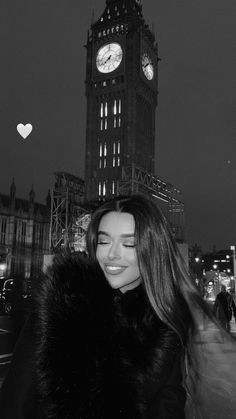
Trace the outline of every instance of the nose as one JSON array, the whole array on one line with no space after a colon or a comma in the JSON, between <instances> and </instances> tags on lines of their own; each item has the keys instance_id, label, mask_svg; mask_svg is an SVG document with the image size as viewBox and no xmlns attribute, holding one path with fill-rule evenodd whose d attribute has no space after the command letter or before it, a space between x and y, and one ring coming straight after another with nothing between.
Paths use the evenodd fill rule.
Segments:
<instances>
[{"instance_id":1,"label":"nose","mask_svg":"<svg viewBox=\"0 0 236 419\"><path fill-rule=\"evenodd\" d=\"M110 248L108 254L108 258L111 260L115 259L119 259L121 258L121 254L120 247L118 243L113 243Z\"/></svg>"}]
</instances>

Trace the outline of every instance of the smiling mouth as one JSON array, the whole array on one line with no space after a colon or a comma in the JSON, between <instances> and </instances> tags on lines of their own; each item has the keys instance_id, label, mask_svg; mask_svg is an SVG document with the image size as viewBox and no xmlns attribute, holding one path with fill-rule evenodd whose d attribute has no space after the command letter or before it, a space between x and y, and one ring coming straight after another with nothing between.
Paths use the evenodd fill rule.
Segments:
<instances>
[{"instance_id":1,"label":"smiling mouth","mask_svg":"<svg viewBox=\"0 0 236 419\"><path fill-rule=\"evenodd\" d=\"M126 268L125 266L116 266L110 265L106 265L104 266L104 270L107 274L111 274L113 275L122 273Z\"/></svg>"}]
</instances>

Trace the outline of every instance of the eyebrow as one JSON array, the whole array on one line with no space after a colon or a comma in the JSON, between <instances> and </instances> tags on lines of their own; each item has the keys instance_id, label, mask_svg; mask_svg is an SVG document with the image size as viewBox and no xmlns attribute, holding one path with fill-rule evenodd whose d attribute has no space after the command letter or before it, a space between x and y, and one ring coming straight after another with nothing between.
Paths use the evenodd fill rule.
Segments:
<instances>
[{"instance_id":1,"label":"eyebrow","mask_svg":"<svg viewBox=\"0 0 236 419\"><path fill-rule=\"evenodd\" d=\"M125 238L135 237L136 236L132 233L133 234L121 234L120 237ZM98 231L98 235L104 235L108 237L110 237L110 235L106 232L102 231Z\"/></svg>"}]
</instances>

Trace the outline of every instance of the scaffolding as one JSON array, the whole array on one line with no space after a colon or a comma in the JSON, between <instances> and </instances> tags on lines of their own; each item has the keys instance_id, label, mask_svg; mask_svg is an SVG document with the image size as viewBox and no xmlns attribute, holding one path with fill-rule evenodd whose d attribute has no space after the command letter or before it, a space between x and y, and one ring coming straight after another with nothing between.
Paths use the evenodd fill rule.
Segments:
<instances>
[{"instance_id":1,"label":"scaffolding","mask_svg":"<svg viewBox=\"0 0 236 419\"><path fill-rule=\"evenodd\" d=\"M69 248L73 251L85 251L85 239L86 233L91 217L92 211L102 203L98 201L94 202L85 202L85 185L83 180L65 172L57 172L55 175L55 183L51 193L50 243L50 249L52 253L62 248ZM122 177L118 184L118 188L117 195L127 195L137 193L147 194L151 197L156 200L166 216L176 240L180 241L184 241L184 205L180 200L181 191L170 184L149 173L138 167L133 166L131 167L122 167Z\"/></svg>"},{"instance_id":2,"label":"scaffolding","mask_svg":"<svg viewBox=\"0 0 236 419\"><path fill-rule=\"evenodd\" d=\"M122 178L118 183L118 195L124 195L138 193L148 194L150 196L159 201L158 203L166 216L176 240L180 241L184 241L184 205L180 198L181 194L181 190L151 174L142 169L135 166L130 166L126 167L122 167Z\"/></svg>"},{"instance_id":3,"label":"scaffolding","mask_svg":"<svg viewBox=\"0 0 236 419\"><path fill-rule=\"evenodd\" d=\"M84 199L85 191L84 180L66 172L54 172L55 180L54 185L51 191L51 203L50 226L49 240L50 250L52 253L62 248L69 248L72 250L80 250L81 247L84 240L84 234L88 221L88 210L84 208Z\"/></svg>"}]
</instances>

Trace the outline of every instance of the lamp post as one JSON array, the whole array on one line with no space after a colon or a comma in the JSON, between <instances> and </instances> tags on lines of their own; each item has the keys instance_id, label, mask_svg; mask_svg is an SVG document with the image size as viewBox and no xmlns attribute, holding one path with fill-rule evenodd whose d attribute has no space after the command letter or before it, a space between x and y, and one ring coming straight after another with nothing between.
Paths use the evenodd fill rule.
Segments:
<instances>
[{"instance_id":1,"label":"lamp post","mask_svg":"<svg viewBox=\"0 0 236 419\"><path fill-rule=\"evenodd\" d=\"M235 247L236 246L232 245L230 247L231 252L232 250L233 256L233 275L235 278L236 272L236 267L235 252Z\"/></svg>"}]
</instances>

